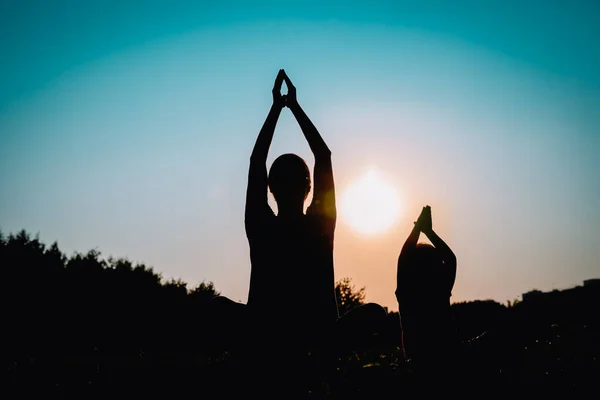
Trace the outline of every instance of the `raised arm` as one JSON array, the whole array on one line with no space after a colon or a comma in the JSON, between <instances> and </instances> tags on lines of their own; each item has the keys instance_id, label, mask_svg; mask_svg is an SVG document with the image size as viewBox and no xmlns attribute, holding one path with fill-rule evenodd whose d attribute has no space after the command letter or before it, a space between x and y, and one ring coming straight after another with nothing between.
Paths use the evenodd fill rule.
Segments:
<instances>
[{"instance_id":1,"label":"raised arm","mask_svg":"<svg viewBox=\"0 0 600 400\"><path fill-rule=\"evenodd\" d=\"M250 162L247 191L246 196L245 217L246 221L261 215L270 209L268 202L268 183L266 163L269 149L271 144L277 122L286 99L280 93L281 87L284 77L284 73L281 69L276 78L272 92L273 94L273 103L258 136L250 158Z\"/></svg>"},{"instance_id":2,"label":"raised arm","mask_svg":"<svg viewBox=\"0 0 600 400\"><path fill-rule=\"evenodd\" d=\"M426 213L426 207L423 207L421 214L415 223L408 237L403 245L398 258L397 269L397 281L396 296L399 301L399 297L406 288L411 285L410 278L409 278L414 261L414 255L423 224L423 220Z\"/></svg>"},{"instance_id":3,"label":"raised arm","mask_svg":"<svg viewBox=\"0 0 600 400\"><path fill-rule=\"evenodd\" d=\"M445 266L444 271L445 275L447 278L447 282L451 289L454 284L456 275L457 261L455 254L450 248L434 231L431 223L430 223L422 227L422 232L426 235L436 249L439 251ZM429 221L431 221L431 212L429 208Z\"/></svg>"},{"instance_id":4,"label":"raised arm","mask_svg":"<svg viewBox=\"0 0 600 400\"><path fill-rule=\"evenodd\" d=\"M288 107L295 117L304 135L315 158L314 175L314 183L313 200L309 208L312 212L330 217L335 221L336 215L336 209L335 192L332 163L331 160L331 152L321 136L317 129L297 101L296 93L296 89L285 72L284 77L288 91L286 103Z\"/></svg>"},{"instance_id":5,"label":"raised arm","mask_svg":"<svg viewBox=\"0 0 600 400\"><path fill-rule=\"evenodd\" d=\"M416 248L417 244L421 231L418 223L415 223L408 237L404 243L401 250L398 261L398 265L399 269L405 265L412 260L413 255Z\"/></svg>"}]
</instances>

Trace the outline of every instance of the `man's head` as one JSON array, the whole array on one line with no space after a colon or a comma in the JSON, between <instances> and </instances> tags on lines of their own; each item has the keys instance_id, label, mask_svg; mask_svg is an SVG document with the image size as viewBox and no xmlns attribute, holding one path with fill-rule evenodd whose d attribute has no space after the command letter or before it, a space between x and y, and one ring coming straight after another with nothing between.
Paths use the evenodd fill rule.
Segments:
<instances>
[{"instance_id":1,"label":"man's head","mask_svg":"<svg viewBox=\"0 0 600 400\"><path fill-rule=\"evenodd\" d=\"M311 188L311 181L309 168L302 158L294 154L289 153L279 156L273 163L269 171L268 182L269 188L274 197L277 202L278 206L285 205L303 204Z\"/></svg>"}]
</instances>

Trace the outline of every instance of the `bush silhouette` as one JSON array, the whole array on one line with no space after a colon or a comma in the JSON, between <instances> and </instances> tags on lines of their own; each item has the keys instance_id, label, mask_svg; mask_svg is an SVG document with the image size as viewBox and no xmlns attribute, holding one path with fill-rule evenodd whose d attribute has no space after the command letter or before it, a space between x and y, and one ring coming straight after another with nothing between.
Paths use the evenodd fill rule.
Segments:
<instances>
[{"instance_id":1,"label":"bush silhouette","mask_svg":"<svg viewBox=\"0 0 600 400\"><path fill-rule=\"evenodd\" d=\"M229 352L219 353L210 340L214 329L206 315L211 299L219 293L213 282L202 282L191 288L181 279L165 279L150 267L121 258L105 257L97 250L65 256L55 242L48 246L24 231L6 236L0 232L0 266L2 274L1 286L4 308L2 319L4 330L3 347L5 376L21 397L87 398L115 394L155 395L159 393L190 396L203 386L206 393L239 395L246 387L242 383L250 375L243 371ZM598 286L587 285L565 290L539 294L507 307L490 299L456 303L452 307L459 333L465 345L464 376L475 384L540 385L549 390L558 387L591 387L600 370L600 318L597 312L600 301ZM399 360L398 343L385 349L379 348L338 360L336 375L314 383L313 389L326 395L346 397L389 390L401 391L402 385L411 384L410 370ZM366 302L365 287L356 289L349 278L343 278L335 286L341 312L346 312ZM390 327L399 338L399 316L397 312L389 312ZM279 360L285 360L287 348L281 347ZM277 365L284 372L290 365Z\"/></svg>"}]
</instances>

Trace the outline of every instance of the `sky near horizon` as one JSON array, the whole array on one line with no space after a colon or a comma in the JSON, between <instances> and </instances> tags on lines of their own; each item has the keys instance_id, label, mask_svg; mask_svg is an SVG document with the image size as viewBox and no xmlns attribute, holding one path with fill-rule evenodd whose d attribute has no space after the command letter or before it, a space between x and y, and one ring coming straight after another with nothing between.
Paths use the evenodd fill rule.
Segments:
<instances>
[{"instance_id":1,"label":"sky near horizon","mask_svg":"<svg viewBox=\"0 0 600 400\"><path fill-rule=\"evenodd\" d=\"M105 256L124 257L153 267L167 278L181 278L190 285L212 280L224 296L246 302L250 272L249 253L242 220L249 158L257 134L270 107L273 81L279 68L285 68L297 88L299 101L331 149L338 198L367 171L377 170L399 193L399 219L384 233L368 236L352 230L342 214L338 219L334 254L336 279L349 276L357 287L366 287L367 300L398 310L394 297L397 255L423 205L432 206L433 227L457 254L458 270L452 301L486 299L507 302L532 289L547 290L567 288L600 276L600 45L600 3L593 1L554 2L520 1L457 1L450 6L441 1L302 2L301 6L284 2L168 2L66 1L5 1L0 4L0 230L5 234L25 229L48 244L56 241L67 255L96 248ZM267 162L284 152L298 153L312 166L312 155L289 110L283 110Z\"/></svg>"}]
</instances>

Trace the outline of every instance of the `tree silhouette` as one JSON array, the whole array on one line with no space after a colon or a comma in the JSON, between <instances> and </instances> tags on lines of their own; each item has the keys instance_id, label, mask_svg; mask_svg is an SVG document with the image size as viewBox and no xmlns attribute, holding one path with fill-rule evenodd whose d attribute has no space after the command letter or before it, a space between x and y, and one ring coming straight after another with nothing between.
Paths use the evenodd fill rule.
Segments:
<instances>
[{"instance_id":1,"label":"tree silhouette","mask_svg":"<svg viewBox=\"0 0 600 400\"><path fill-rule=\"evenodd\" d=\"M194 288L189 290L188 289L188 294L192 301L197 304L206 304L214 297L220 295L220 292L216 290L215 286L213 282L205 282L203 281Z\"/></svg>"},{"instance_id":2,"label":"tree silhouette","mask_svg":"<svg viewBox=\"0 0 600 400\"><path fill-rule=\"evenodd\" d=\"M216 333L220 332L209 317L211 299L220 294L212 282L201 282L191 289L180 279L165 279L146 265L133 263L125 258L106 258L96 249L66 257L54 242L49 247L24 231L7 235L0 232L0 287L4 305L2 319L4 336L2 342L5 375L25 398L54 397L58 391L63 399L96 398L100 395L128 391L139 396L155 395L161 388L175 398L174 387L187 398L201 387L222 396L223 387L245 391L246 386L236 383L236 372L245 373L232 353L215 345ZM566 290L536 293L508 306L491 300L479 300L452 304L452 308L459 334L464 346L462 368L471 381L489 385L515 384L542 387L592 387L600 370L600 292L597 286L586 284ZM414 379L397 355L400 342L384 348L376 346L338 360L334 398L349 398L360 392L363 399L370 388L388 388L391 393ZM365 303L365 288L356 288L349 277L336 281L335 291L341 314ZM294 348L284 344L278 350L282 361L275 368L288 368ZM399 312L389 312L388 317L394 339L401 340Z\"/></svg>"},{"instance_id":3,"label":"tree silhouette","mask_svg":"<svg viewBox=\"0 0 600 400\"><path fill-rule=\"evenodd\" d=\"M343 315L354 308L364 304L366 295L365 290L365 286L357 290L353 284L351 278L345 277L336 282L335 288L335 292L338 303L339 314Z\"/></svg>"}]
</instances>

